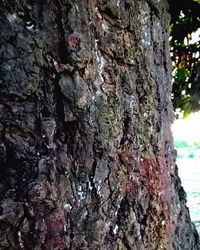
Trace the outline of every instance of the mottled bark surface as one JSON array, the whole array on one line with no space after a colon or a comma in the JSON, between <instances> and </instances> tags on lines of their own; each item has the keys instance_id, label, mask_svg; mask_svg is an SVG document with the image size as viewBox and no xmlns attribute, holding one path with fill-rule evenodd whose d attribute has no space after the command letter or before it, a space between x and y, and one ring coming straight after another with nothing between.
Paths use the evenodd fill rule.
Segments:
<instances>
[{"instance_id":1,"label":"mottled bark surface","mask_svg":"<svg viewBox=\"0 0 200 250\"><path fill-rule=\"evenodd\" d=\"M11 1L3 0L0 7L0 61L0 208L0 249L59 249L100 249L167 250L200 249L198 235L192 224L185 204L186 200L177 172L170 128L172 122L171 87L171 70L168 43L168 30L169 18L167 2L156 0L95 0L55 0L33 1L25 0Z\"/></svg>"}]
</instances>

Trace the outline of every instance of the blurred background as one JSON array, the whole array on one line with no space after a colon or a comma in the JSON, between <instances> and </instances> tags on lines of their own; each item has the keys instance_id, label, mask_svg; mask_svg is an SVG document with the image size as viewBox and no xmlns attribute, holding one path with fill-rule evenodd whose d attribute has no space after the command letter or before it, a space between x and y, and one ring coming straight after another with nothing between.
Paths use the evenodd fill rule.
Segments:
<instances>
[{"instance_id":1,"label":"blurred background","mask_svg":"<svg viewBox=\"0 0 200 250\"><path fill-rule=\"evenodd\" d=\"M193 113L184 119L181 118L176 120L172 126L172 130L174 138L175 147L177 151L177 163L180 177L182 182L182 186L183 186L187 194L187 206L189 207L190 211L191 218L193 222L196 226L199 233L200 233L200 112L196 112L198 113Z\"/></svg>"}]
</instances>

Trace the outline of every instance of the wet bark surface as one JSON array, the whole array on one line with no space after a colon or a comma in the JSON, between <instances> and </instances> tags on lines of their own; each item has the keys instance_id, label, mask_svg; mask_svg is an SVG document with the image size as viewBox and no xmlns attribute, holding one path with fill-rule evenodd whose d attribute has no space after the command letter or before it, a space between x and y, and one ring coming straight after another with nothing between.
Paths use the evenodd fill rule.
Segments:
<instances>
[{"instance_id":1,"label":"wet bark surface","mask_svg":"<svg viewBox=\"0 0 200 250\"><path fill-rule=\"evenodd\" d=\"M73 0L17 1L2 1L0 9L0 61L0 241L0 249L122 249L144 250L200 249L198 234L191 223L186 203L185 193L182 188L175 164L175 155L170 128L172 122L171 87L171 65L168 44L168 29L169 21L168 6L166 1L152 0L140 1L118 0L89 0L77 1Z\"/></svg>"}]
</instances>

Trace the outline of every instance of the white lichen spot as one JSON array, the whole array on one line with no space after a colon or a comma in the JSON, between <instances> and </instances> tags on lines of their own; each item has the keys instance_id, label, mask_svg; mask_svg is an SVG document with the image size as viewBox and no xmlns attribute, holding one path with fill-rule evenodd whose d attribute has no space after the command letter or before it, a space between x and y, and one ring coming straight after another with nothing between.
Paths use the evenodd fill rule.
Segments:
<instances>
[{"instance_id":1,"label":"white lichen spot","mask_svg":"<svg viewBox=\"0 0 200 250\"><path fill-rule=\"evenodd\" d=\"M93 121L91 115L89 118L89 122L91 125Z\"/></svg>"},{"instance_id":2,"label":"white lichen spot","mask_svg":"<svg viewBox=\"0 0 200 250\"><path fill-rule=\"evenodd\" d=\"M91 182L89 182L89 190L92 190L93 188L91 184Z\"/></svg>"},{"instance_id":3,"label":"white lichen spot","mask_svg":"<svg viewBox=\"0 0 200 250\"><path fill-rule=\"evenodd\" d=\"M100 63L100 58L98 52L98 41L100 40L96 39L95 40L95 53L97 62Z\"/></svg>"},{"instance_id":4,"label":"white lichen spot","mask_svg":"<svg viewBox=\"0 0 200 250\"><path fill-rule=\"evenodd\" d=\"M131 110L134 106L134 100L130 100L130 101L129 105L130 103L129 107Z\"/></svg>"},{"instance_id":5,"label":"white lichen spot","mask_svg":"<svg viewBox=\"0 0 200 250\"><path fill-rule=\"evenodd\" d=\"M135 108L133 107L136 106L137 103L134 96L133 95L129 97L131 98L127 101L129 101L128 104L130 109L131 109Z\"/></svg>"},{"instance_id":6,"label":"white lichen spot","mask_svg":"<svg viewBox=\"0 0 200 250\"><path fill-rule=\"evenodd\" d=\"M108 32L109 27L106 21L104 19L102 22L102 29L106 32Z\"/></svg>"},{"instance_id":7,"label":"white lichen spot","mask_svg":"<svg viewBox=\"0 0 200 250\"><path fill-rule=\"evenodd\" d=\"M31 30L35 29L36 28L35 24L31 21L27 21L25 24L26 29Z\"/></svg>"},{"instance_id":8,"label":"white lichen spot","mask_svg":"<svg viewBox=\"0 0 200 250\"><path fill-rule=\"evenodd\" d=\"M121 6L120 5L120 0L118 0L117 3L117 7Z\"/></svg>"},{"instance_id":9,"label":"white lichen spot","mask_svg":"<svg viewBox=\"0 0 200 250\"><path fill-rule=\"evenodd\" d=\"M141 43L145 46L149 46L151 43L151 35L150 26L151 22L149 13L150 11L148 4L143 5L145 4L140 3L140 17L139 21L141 24Z\"/></svg>"},{"instance_id":10,"label":"white lichen spot","mask_svg":"<svg viewBox=\"0 0 200 250\"><path fill-rule=\"evenodd\" d=\"M141 40L142 44L149 46L151 44L150 33L148 32L149 33L145 32L143 33L142 34L142 39Z\"/></svg>"},{"instance_id":11,"label":"white lichen spot","mask_svg":"<svg viewBox=\"0 0 200 250\"><path fill-rule=\"evenodd\" d=\"M77 193L79 197L80 200L83 200L85 197L85 195L83 191L81 186L78 187L78 192Z\"/></svg>"},{"instance_id":12,"label":"white lichen spot","mask_svg":"<svg viewBox=\"0 0 200 250\"><path fill-rule=\"evenodd\" d=\"M140 20L141 24L146 25L148 24L150 20L149 11L150 11L148 5L149 4L145 4L145 6L142 2L138 4L140 4Z\"/></svg>"},{"instance_id":13,"label":"white lichen spot","mask_svg":"<svg viewBox=\"0 0 200 250\"><path fill-rule=\"evenodd\" d=\"M95 40L95 50L96 60L98 65L97 68L97 73L96 78L94 83L97 88L97 92L99 91L101 93L100 87L104 81L103 77L102 76L103 70L106 64L106 60L105 59L102 55L99 49L98 48L98 40Z\"/></svg>"},{"instance_id":14,"label":"white lichen spot","mask_svg":"<svg viewBox=\"0 0 200 250\"><path fill-rule=\"evenodd\" d=\"M117 224L116 224L113 230L113 233L116 234L117 234L118 228L119 228Z\"/></svg>"},{"instance_id":15,"label":"white lichen spot","mask_svg":"<svg viewBox=\"0 0 200 250\"><path fill-rule=\"evenodd\" d=\"M161 224L164 226L165 224L165 220L163 220Z\"/></svg>"},{"instance_id":16,"label":"white lichen spot","mask_svg":"<svg viewBox=\"0 0 200 250\"><path fill-rule=\"evenodd\" d=\"M153 23L153 39L154 41L159 43L161 38L162 38L162 27L160 21L157 21Z\"/></svg>"},{"instance_id":17,"label":"white lichen spot","mask_svg":"<svg viewBox=\"0 0 200 250\"><path fill-rule=\"evenodd\" d=\"M88 214L88 212L86 210L83 215L85 218Z\"/></svg>"},{"instance_id":18,"label":"white lichen spot","mask_svg":"<svg viewBox=\"0 0 200 250\"><path fill-rule=\"evenodd\" d=\"M35 26L33 25L25 27L29 30L33 30Z\"/></svg>"},{"instance_id":19,"label":"white lichen spot","mask_svg":"<svg viewBox=\"0 0 200 250\"><path fill-rule=\"evenodd\" d=\"M100 194L100 186L98 184L97 189L97 193Z\"/></svg>"},{"instance_id":20,"label":"white lichen spot","mask_svg":"<svg viewBox=\"0 0 200 250\"><path fill-rule=\"evenodd\" d=\"M8 14L7 17L8 21L11 23L13 23L17 18L17 17L16 13L12 14Z\"/></svg>"},{"instance_id":21,"label":"white lichen spot","mask_svg":"<svg viewBox=\"0 0 200 250\"><path fill-rule=\"evenodd\" d=\"M78 101L78 105L81 106L85 106L87 103L87 97L88 96L84 95L80 97Z\"/></svg>"},{"instance_id":22,"label":"white lichen spot","mask_svg":"<svg viewBox=\"0 0 200 250\"><path fill-rule=\"evenodd\" d=\"M27 21L26 24L27 26L31 26L32 24L32 22L31 21Z\"/></svg>"},{"instance_id":23,"label":"white lichen spot","mask_svg":"<svg viewBox=\"0 0 200 250\"><path fill-rule=\"evenodd\" d=\"M101 91L99 90L97 90L96 94L97 96L101 94Z\"/></svg>"},{"instance_id":24,"label":"white lichen spot","mask_svg":"<svg viewBox=\"0 0 200 250\"><path fill-rule=\"evenodd\" d=\"M69 203L65 203L67 204L64 204L64 209L70 209L70 211L72 207Z\"/></svg>"},{"instance_id":25,"label":"white lichen spot","mask_svg":"<svg viewBox=\"0 0 200 250\"><path fill-rule=\"evenodd\" d=\"M18 238L20 247L24 249L24 245L23 244L21 231L18 231Z\"/></svg>"},{"instance_id":26,"label":"white lichen spot","mask_svg":"<svg viewBox=\"0 0 200 250\"><path fill-rule=\"evenodd\" d=\"M18 12L18 16L24 16L24 12L20 11Z\"/></svg>"},{"instance_id":27,"label":"white lichen spot","mask_svg":"<svg viewBox=\"0 0 200 250\"><path fill-rule=\"evenodd\" d=\"M78 13L80 13L80 12L79 8L77 4L74 4L75 8Z\"/></svg>"}]
</instances>

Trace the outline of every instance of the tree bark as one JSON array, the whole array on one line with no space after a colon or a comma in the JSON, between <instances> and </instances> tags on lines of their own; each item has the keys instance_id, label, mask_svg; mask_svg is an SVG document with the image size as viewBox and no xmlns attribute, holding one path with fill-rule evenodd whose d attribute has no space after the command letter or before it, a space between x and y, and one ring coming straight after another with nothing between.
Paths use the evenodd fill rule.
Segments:
<instances>
[{"instance_id":1,"label":"tree bark","mask_svg":"<svg viewBox=\"0 0 200 250\"><path fill-rule=\"evenodd\" d=\"M171 64L168 43L168 35L169 17L167 0L107 0L55 0L33 1L25 0L11 1L3 0L0 7L1 20L0 31L0 139L0 249L92 249L173 250L195 250L200 249L198 235L191 221L186 204L186 198L178 176L170 127L173 119L171 99Z\"/></svg>"}]
</instances>

